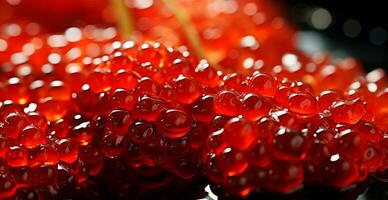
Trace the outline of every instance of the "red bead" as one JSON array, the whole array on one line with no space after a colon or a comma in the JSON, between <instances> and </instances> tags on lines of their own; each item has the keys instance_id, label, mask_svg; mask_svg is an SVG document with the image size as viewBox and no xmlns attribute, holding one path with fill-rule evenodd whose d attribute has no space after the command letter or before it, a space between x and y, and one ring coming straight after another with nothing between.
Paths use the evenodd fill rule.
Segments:
<instances>
[{"instance_id":1,"label":"red bead","mask_svg":"<svg viewBox=\"0 0 388 200\"><path fill-rule=\"evenodd\" d=\"M238 114L240 110L241 106L240 98L239 94L233 91L226 90L219 92L215 97L214 108L216 112L216 113L225 115L230 116L234 116Z\"/></svg>"},{"instance_id":2,"label":"red bead","mask_svg":"<svg viewBox=\"0 0 388 200\"><path fill-rule=\"evenodd\" d=\"M307 142L305 137L299 132L293 131L289 129L282 127L281 127L274 136L274 142L273 140L274 146L274 156L275 156L280 159L291 160L303 160L306 154L307 146Z\"/></svg>"},{"instance_id":3,"label":"red bead","mask_svg":"<svg viewBox=\"0 0 388 200\"><path fill-rule=\"evenodd\" d=\"M377 145L373 143L368 143L368 144L364 151L363 156L363 161L366 165L367 169L369 173L377 171L384 163L382 162L384 162L382 149Z\"/></svg>"},{"instance_id":4,"label":"red bead","mask_svg":"<svg viewBox=\"0 0 388 200\"><path fill-rule=\"evenodd\" d=\"M263 96L269 97L273 97L275 96L278 89L277 82L275 78L269 75L260 73L256 73L249 81L249 92Z\"/></svg>"},{"instance_id":5,"label":"red bead","mask_svg":"<svg viewBox=\"0 0 388 200\"><path fill-rule=\"evenodd\" d=\"M248 166L248 164L244 156L243 152L239 151L239 150L227 147L228 148L225 148L221 154L216 157L216 163L220 170L224 172L227 176L234 176L243 173Z\"/></svg>"},{"instance_id":6,"label":"red bead","mask_svg":"<svg viewBox=\"0 0 388 200\"><path fill-rule=\"evenodd\" d=\"M134 107L137 101L138 97L136 93L132 90L130 91L123 89L116 89L113 93L111 98L111 102L112 102L114 108L117 109L119 108L127 110L132 110Z\"/></svg>"},{"instance_id":7,"label":"red bead","mask_svg":"<svg viewBox=\"0 0 388 200\"><path fill-rule=\"evenodd\" d=\"M370 122L368 122L361 120L355 125L356 127L357 133L358 131L361 135L365 135L368 139L369 141L378 142L380 139L382 135L382 134L381 130L376 127L377 126Z\"/></svg>"},{"instance_id":8,"label":"red bead","mask_svg":"<svg viewBox=\"0 0 388 200\"><path fill-rule=\"evenodd\" d=\"M257 128L255 125L243 118L232 118L226 123L224 127L225 133L224 132L225 137L224 138L226 143L230 145L233 149L234 148L241 150L246 150L255 140L255 139L259 137Z\"/></svg>"},{"instance_id":9,"label":"red bead","mask_svg":"<svg viewBox=\"0 0 388 200\"><path fill-rule=\"evenodd\" d=\"M192 116L181 110L173 109L167 109L161 113L159 118L157 122L158 128L162 133L168 137L173 138L177 138L187 135L193 124L193 121Z\"/></svg>"},{"instance_id":10,"label":"red bead","mask_svg":"<svg viewBox=\"0 0 388 200\"><path fill-rule=\"evenodd\" d=\"M56 100L49 98L48 98L41 100L42 101L38 104L38 108L37 111L45 116L45 118L49 121L55 121L61 118L66 114L67 110L67 105L65 101Z\"/></svg>"},{"instance_id":11,"label":"red bead","mask_svg":"<svg viewBox=\"0 0 388 200\"><path fill-rule=\"evenodd\" d=\"M62 139L56 142L56 146L59 156L59 160L63 162L70 163L72 163L76 161L78 157L78 145L69 139Z\"/></svg>"},{"instance_id":12,"label":"red bead","mask_svg":"<svg viewBox=\"0 0 388 200\"><path fill-rule=\"evenodd\" d=\"M321 176L323 180L323 183L333 187L339 188L343 188L350 185L356 181L358 177L359 173L359 169L357 169L357 165L353 162L339 154L334 154L328 159L323 162L322 167L322 172Z\"/></svg>"},{"instance_id":13,"label":"red bead","mask_svg":"<svg viewBox=\"0 0 388 200\"><path fill-rule=\"evenodd\" d=\"M167 102L171 102L175 100L176 100L176 96L174 88L168 84L164 84L162 88L161 89L160 94L159 96L164 100Z\"/></svg>"},{"instance_id":14,"label":"red bead","mask_svg":"<svg viewBox=\"0 0 388 200\"><path fill-rule=\"evenodd\" d=\"M316 113L318 109L317 104L317 100L311 95L307 93L303 93L299 92L300 93L294 93L289 96L289 100L288 108L292 111L299 114L306 115L311 115Z\"/></svg>"},{"instance_id":15,"label":"red bead","mask_svg":"<svg viewBox=\"0 0 388 200\"><path fill-rule=\"evenodd\" d=\"M2 131L7 138L11 138L16 139L20 133L24 128L27 124L27 119L26 121L25 117L20 114L16 113L10 113L5 117L5 121L4 128Z\"/></svg>"},{"instance_id":16,"label":"red bead","mask_svg":"<svg viewBox=\"0 0 388 200\"><path fill-rule=\"evenodd\" d=\"M367 143L367 138L363 135L350 129L347 129L340 132L335 135L335 139L337 144L337 151L343 155L347 155L350 157L355 159L360 158L366 147Z\"/></svg>"},{"instance_id":17,"label":"red bead","mask_svg":"<svg viewBox=\"0 0 388 200\"><path fill-rule=\"evenodd\" d=\"M122 135L112 134L107 134L103 139L103 143L102 150L105 156L109 158L114 158L120 155L126 148L128 141L127 137Z\"/></svg>"},{"instance_id":18,"label":"red bead","mask_svg":"<svg viewBox=\"0 0 388 200\"><path fill-rule=\"evenodd\" d=\"M150 63L154 66L158 67L161 62L160 63L161 57L162 57L160 52L156 50L158 49L156 48L160 48L160 44L159 43L151 44L145 43L138 47L137 58L140 63L145 63L149 62Z\"/></svg>"},{"instance_id":19,"label":"red bead","mask_svg":"<svg viewBox=\"0 0 388 200\"><path fill-rule=\"evenodd\" d=\"M141 95L147 95L155 97L159 95L161 87L160 89L160 87L157 83L148 77L144 77L140 79L136 88L136 89L140 96Z\"/></svg>"},{"instance_id":20,"label":"red bead","mask_svg":"<svg viewBox=\"0 0 388 200\"><path fill-rule=\"evenodd\" d=\"M249 149L247 149L246 153L245 151L248 162L251 163L256 166L261 167L265 167L269 165L271 161L271 149L269 144L263 141L259 140L256 141L256 142L250 145Z\"/></svg>"},{"instance_id":21,"label":"red bead","mask_svg":"<svg viewBox=\"0 0 388 200\"><path fill-rule=\"evenodd\" d=\"M165 146L167 155L170 156L178 156L183 155L190 151L191 149L191 143L188 137L186 136L182 136L184 137L176 138L171 138L167 140Z\"/></svg>"},{"instance_id":22,"label":"red bead","mask_svg":"<svg viewBox=\"0 0 388 200\"><path fill-rule=\"evenodd\" d=\"M57 80L50 82L50 83L47 96L54 98L52 99L66 101L70 99L71 93L71 92L67 85L63 82L59 80Z\"/></svg>"},{"instance_id":23,"label":"red bead","mask_svg":"<svg viewBox=\"0 0 388 200\"><path fill-rule=\"evenodd\" d=\"M203 96L191 105L191 109L190 110L191 112L198 121L204 122L208 123L212 121L212 120L215 116L216 115L214 109L214 97L210 95L205 95L207 96Z\"/></svg>"},{"instance_id":24,"label":"red bead","mask_svg":"<svg viewBox=\"0 0 388 200\"><path fill-rule=\"evenodd\" d=\"M365 105L363 101L358 98L353 100L348 101L344 101L338 102L332 105L330 109L331 114L334 121L339 122L351 124L354 124L358 122L366 113Z\"/></svg>"},{"instance_id":25,"label":"red bead","mask_svg":"<svg viewBox=\"0 0 388 200\"><path fill-rule=\"evenodd\" d=\"M186 77L181 75L174 81L175 87L175 94L178 101L185 104L190 104L196 100L201 94L201 89L199 85L196 81L195 79Z\"/></svg>"},{"instance_id":26,"label":"red bead","mask_svg":"<svg viewBox=\"0 0 388 200\"><path fill-rule=\"evenodd\" d=\"M46 135L42 130L34 126L26 126L20 134L18 138L18 142L27 148L33 148L41 144L46 144L47 140Z\"/></svg>"},{"instance_id":27,"label":"red bead","mask_svg":"<svg viewBox=\"0 0 388 200\"><path fill-rule=\"evenodd\" d=\"M7 152L5 157L7 162L9 166L14 167L23 167L28 165L28 152L24 147L14 146L10 146Z\"/></svg>"},{"instance_id":28,"label":"red bead","mask_svg":"<svg viewBox=\"0 0 388 200\"><path fill-rule=\"evenodd\" d=\"M247 84L246 83L246 79L243 75L236 73L231 73L233 74L229 74L224 77L223 89L228 90L234 90L240 92L244 92L246 89Z\"/></svg>"},{"instance_id":29,"label":"red bead","mask_svg":"<svg viewBox=\"0 0 388 200\"><path fill-rule=\"evenodd\" d=\"M256 121L265 116L268 115L268 114L272 107L272 105L268 100L263 98L263 97L253 94L249 94L245 95L242 101L242 107L243 105L242 113L245 118L252 121Z\"/></svg>"},{"instance_id":30,"label":"red bead","mask_svg":"<svg viewBox=\"0 0 388 200\"><path fill-rule=\"evenodd\" d=\"M100 70L94 70L89 76L87 83L90 87L92 91L96 93L108 91L111 89L112 85L111 86L112 80L112 75L110 71Z\"/></svg>"},{"instance_id":31,"label":"red bead","mask_svg":"<svg viewBox=\"0 0 388 200\"><path fill-rule=\"evenodd\" d=\"M57 175L57 166L55 165L41 165L43 166L38 166L32 167L30 170L31 180L31 185L36 186L43 186L52 185L56 183Z\"/></svg>"},{"instance_id":32,"label":"red bead","mask_svg":"<svg viewBox=\"0 0 388 200\"><path fill-rule=\"evenodd\" d=\"M92 140L93 132L90 122L91 121L84 121L74 126L71 131L71 136L74 140L75 141L82 145L86 145L87 144Z\"/></svg>"},{"instance_id":33,"label":"red bead","mask_svg":"<svg viewBox=\"0 0 388 200\"><path fill-rule=\"evenodd\" d=\"M128 72L124 70L120 70L114 75L112 83L112 88L115 89L122 88L120 89L130 90L135 89L138 83L138 78L134 73Z\"/></svg>"},{"instance_id":34,"label":"red bead","mask_svg":"<svg viewBox=\"0 0 388 200\"><path fill-rule=\"evenodd\" d=\"M129 112L125 110L115 109L117 110L113 110L108 116L107 121L107 127L111 130L113 134L118 134L122 135L126 133L128 130L132 120L131 116Z\"/></svg>"},{"instance_id":35,"label":"red bead","mask_svg":"<svg viewBox=\"0 0 388 200\"><path fill-rule=\"evenodd\" d=\"M274 98L277 103L278 104L283 107L288 107L289 101L288 101L291 94L291 89L288 87L284 86L280 86L277 93L276 94Z\"/></svg>"},{"instance_id":36,"label":"red bead","mask_svg":"<svg viewBox=\"0 0 388 200\"><path fill-rule=\"evenodd\" d=\"M343 98L338 92L330 90L327 90L320 93L319 99L318 101L320 110L324 110L329 108L332 104L343 99Z\"/></svg>"},{"instance_id":37,"label":"red bead","mask_svg":"<svg viewBox=\"0 0 388 200\"><path fill-rule=\"evenodd\" d=\"M207 139L205 144L206 152L216 154L214 155L219 155L227 146L224 139L224 129L220 129L220 130L214 132L209 135Z\"/></svg>"},{"instance_id":38,"label":"red bead","mask_svg":"<svg viewBox=\"0 0 388 200\"><path fill-rule=\"evenodd\" d=\"M136 105L135 112L135 116L138 118L146 120L152 122L156 120L159 116L161 111L162 111L165 106L165 102L163 100L151 97L145 96L144 96L140 98Z\"/></svg>"},{"instance_id":39,"label":"red bead","mask_svg":"<svg viewBox=\"0 0 388 200\"><path fill-rule=\"evenodd\" d=\"M0 158L3 158L6 154L9 147L8 140L5 138L0 136Z\"/></svg>"},{"instance_id":40,"label":"red bead","mask_svg":"<svg viewBox=\"0 0 388 200\"><path fill-rule=\"evenodd\" d=\"M143 144L148 142L155 136L156 132L155 128L154 128L153 124L143 121L136 121L131 124L131 125L128 132L129 136L129 139L133 142L137 144Z\"/></svg>"},{"instance_id":41,"label":"red bead","mask_svg":"<svg viewBox=\"0 0 388 200\"><path fill-rule=\"evenodd\" d=\"M208 65L207 64L204 68L203 66L195 68L195 75L196 79L202 83L207 85L212 88L213 88L217 87L220 82L220 78L217 73L217 70L212 67L211 67Z\"/></svg>"},{"instance_id":42,"label":"red bead","mask_svg":"<svg viewBox=\"0 0 388 200\"><path fill-rule=\"evenodd\" d=\"M32 112L33 113L28 113L28 119L32 124L33 125L38 128L44 132L45 132L48 126L48 123L45 117L38 113Z\"/></svg>"},{"instance_id":43,"label":"red bead","mask_svg":"<svg viewBox=\"0 0 388 200\"><path fill-rule=\"evenodd\" d=\"M210 133L208 124L204 123L196 123L190 131L188 136L190 140L191 145L193 148L197 148L202 147L202 145L207 141L205 140L209 137Z\"/></svg>"},{"instance_id":44,"label":"red bead","mask_svg":"<svg viewBox=\"0 0 388 200\"><path fill-rule=\"evenodd\" d=\"M16 193L17 185L16 181L15 180L12 176L11 174L6 174L0 173L0 198L4 199L10 197L11 197Z\"/></svg>"},{"instance_id":45,"label":"red bead","mask_svg":"<svg viewBox=\"0 0 388 200\"><path fill-rule=\"evenodd\" d=\"M39 146L29 150L29 154L28 163L29 167L32 167L40 165L54 165L58 164L59 160L59 157L57 149L55 147L46 145L41 145Z\"/></svg>"},{"instance_id":46,"label":"red bead","mask_svg":"<svg viewBox=\"0 0 388 200\"><path fill-rule=\"evenodd\" d=\"M276 191L282 192L283 193L287 193L291 192L295 190L302 184L304 179L303 174L303 169L300 163L286 160L284 161L280 160L276 160L276 161L272 163L270 168L272 172L271 174L270 181L270 189Z\"/></svg>"}]
</instances>

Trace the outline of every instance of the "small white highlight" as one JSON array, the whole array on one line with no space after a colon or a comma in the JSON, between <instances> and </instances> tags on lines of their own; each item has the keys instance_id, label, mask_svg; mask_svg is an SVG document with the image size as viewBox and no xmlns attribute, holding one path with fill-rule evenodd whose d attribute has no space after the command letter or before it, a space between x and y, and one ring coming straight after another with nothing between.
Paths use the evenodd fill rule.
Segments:
<instances>
[{"instance_id":1,"label":"small white highlight","mask_svg":"<svg viewBox=\"0 0 388 200\"><path fill-rule=\"evenodd\" d=\"M57 64L61 62L61 56L59 54L55 53L51 53L48 57L48 62L52 64Z\"/></svg>"},{"instance_id":2,"label":"small white highlight","mask_svg":"<svg viewBox=\"0 0 388 200\"><path fill-rule=\"evenodd\" d=\"M70 27L72 28L68 28L65 32L65 38L70 42L76 42L81 40L82 38L82 33L80 29L75 27Z\"/></svg>"},{"instance_id":3,"label":"small white highlight","mask_svg":"<svg viewBox=\"0 0 388 200\"><path fill-rule=\"evenodd\" d=\"M330 157L330 161L334 162L339 160L340 157L339 154L335 154Z\"/></svg>"}]
</instances>

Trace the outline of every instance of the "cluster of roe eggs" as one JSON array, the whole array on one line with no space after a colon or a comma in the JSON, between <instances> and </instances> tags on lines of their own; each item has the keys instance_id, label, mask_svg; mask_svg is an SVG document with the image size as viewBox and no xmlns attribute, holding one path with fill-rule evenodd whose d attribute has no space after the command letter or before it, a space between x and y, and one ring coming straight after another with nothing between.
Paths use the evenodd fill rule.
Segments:
<instances>
[{"instance_id":1,"label":"cluster of roe eggs","mask_svg":"<svg viewBox=\"0 0 388 200\"><path fill-rule=\"evenodd\" d=\"M282 15L282 5L271 0L233 0L229 1L219 0L177 0L178 5L185 10L198 34L199 39L211 63L219 63L231 71L244 71L248 68L261 69L263 60L270 67L274 66L283 54L290 50L295 49L294 44L295 29ZM113 26L117 21L114 10L110 4L110 0L70 0L62 1L40 0L31 1L27 0L8 0L0 3L0 9L4 10L3 20L0 14L0 23L33 22L40 24L45 31L58 32L63 31L70 26L82 27L88 24L99 24L105 26ZM170 46L186 45L190 46L190 42L183 28L184 24L180 23L163 0L128 0L124 3L133 19L132 21L134 30L131 39L138 41L150 40L155 41L160 41Z\"/></svg>"},{"instance_id":2,"label":"cluster of roe eggs","mask_svg":"<svg viewBox=\"0 0 388 200\"><path fill-rule=\"evenodd\" d=\"M289 192L308 184L319 184L337 188L344 188L363 180L370 174L385 170L387 163L387 101L386 78L383 71L378 69L365 75L355 60L345 60L332 64L323 56L309 57L296 52L283 55L278 64L272 68L248 69L242 73L235 73L221 67L217 69L191 55L185 47L171 48L156 42L136 43L131 41L109 43L115 36L115 29L93 29L92 34L89 29L70 28L63 35L37 36L19 41L19 45L7 45L2 57L0 81L1 96L0 119L0 198L20 198L26 195L36 198L53 198L71 194L62 191L69 191L97 178L113 184L119 179L128 187L134 185L138 188L158 188L171 181L171 176L190 181L202 175L214 186L221 186L226 194L245 196L254 190L267 190L279 192ZM350 75L345 79L340 78L345 70ZM127 175L122 178L122 170ZM335 80L342 84L334 85ZM117 168L119 172L111 174Z\"/></svg>"}]
</instances>

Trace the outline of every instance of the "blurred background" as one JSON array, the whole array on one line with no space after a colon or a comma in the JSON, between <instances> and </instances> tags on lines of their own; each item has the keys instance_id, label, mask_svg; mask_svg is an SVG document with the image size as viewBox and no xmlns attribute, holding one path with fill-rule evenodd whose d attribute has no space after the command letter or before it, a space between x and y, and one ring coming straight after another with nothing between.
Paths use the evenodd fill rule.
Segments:
<instances>
[{"instance_id":1,"label":"blurred background","mask_svg":"<svg viewBox=\"0 0 388 200\"><path fill-rule=\"evenodd\" d=\"M299 33L300 42L300 47L304 50L312 52L323 50L333 52L334 57L342 57L350 55L360 59L364 63L367 71L378 67L388 67L388 14L386 5L386 1L377 0L359 1L307 0L281 0L281 2L286 4L289 19L299 26L301 33Z\"/></svg>"}]
</instances>

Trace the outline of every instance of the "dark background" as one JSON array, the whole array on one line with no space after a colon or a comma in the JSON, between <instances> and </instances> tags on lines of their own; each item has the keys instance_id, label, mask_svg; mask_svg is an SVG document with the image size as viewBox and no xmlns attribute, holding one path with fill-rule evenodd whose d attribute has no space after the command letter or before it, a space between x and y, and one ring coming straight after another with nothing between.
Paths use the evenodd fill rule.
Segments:
<instances>
[{"instance_id":1,"label":"dark background","mask_svg":"<svg viewBox=\"0 0 388 200\"><path fill-rule=\"evenodd\" d=\"M378 67L388 69L388 2L385 0L352 0L354 1L346 0L278 0L287 5L288 17L303 31L301 37L302 46L312 40L321 40L322 44L320 48L325 51L333 52L336 56L341 57L350 55L359 59L364 63L365 67L368 71ZM332 19L332 21L328 27L324 29L318 29L312 24L311 20L312 14L318 9L323 9L329 12ZM359 34L354 34L354 26L355 20L359 26L356 30L361 27ZM353 38L345 33L346 29L345 23L348 22L347 31L351 33L353 27Z\"/></svg>"}]
</instances>

